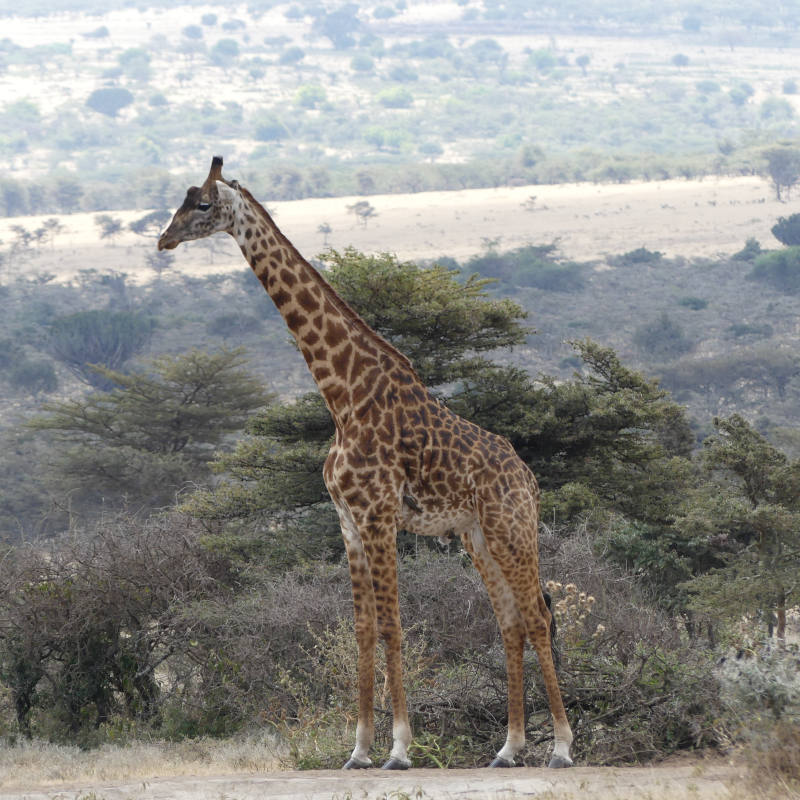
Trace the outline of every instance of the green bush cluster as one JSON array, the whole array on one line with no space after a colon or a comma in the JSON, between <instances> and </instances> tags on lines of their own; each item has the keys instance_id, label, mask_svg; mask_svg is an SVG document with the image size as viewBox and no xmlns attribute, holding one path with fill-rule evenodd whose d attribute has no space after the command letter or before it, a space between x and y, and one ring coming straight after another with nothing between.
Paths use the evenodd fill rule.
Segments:
<instances>
[{"instance_id":1,"label":"green bush cluster","mask_svg":"<svg viewBox=\"0 0 800 800\"><path fill-rule=\"evenodd\" d=\"M781 250L768 252L758 256L753 262L753 267L747 277L751 279L765 283L777 291L792 294L800 293L800 247L794 246Z\"/></svg>"},{"instance_id":2,"label":"green bush cluster","mask_svg":"<svg viewBox=\"0 0 800 800\"><path fill-rule=\"evenodd\" d=\"M530 287L557 292L572 292L581 291L585 285L586 266L575 262L565 261L557 256L555 243L547 245L526 245L501 254L490 248L488 252L474 257L465 263L463 269L468 272L476 272L509 285Z\"/></svg>"}]
</instances>

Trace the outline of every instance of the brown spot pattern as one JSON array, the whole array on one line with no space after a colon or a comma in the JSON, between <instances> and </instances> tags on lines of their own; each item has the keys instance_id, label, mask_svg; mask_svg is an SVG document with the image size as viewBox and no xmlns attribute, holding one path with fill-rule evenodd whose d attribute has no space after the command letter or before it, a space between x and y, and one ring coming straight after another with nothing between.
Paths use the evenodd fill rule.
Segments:
<instances>
[{"instance_id":1,"label":"brown spot pattern","mask_svg":"<svg viewBox=\"0 0 800 800\"><path fill-rule=\"evenodd\" d=\"M336 423L336 440L325 463L324 479L339 512L350 564L359 655L359 730L374 731L372 687L376 633L385 641L396 731L408 723L400 666L400 634L395 539L398 527L424 535L445 536L459 535L487 586L506 649L509 685L509 739L517 750L523 741L522 654L526 638L535 646L546 686L558 742L572 742L551 657L549 630L550 617L540 590L537 549L539 490L533 475L507 441L459 417L431 396L406 359L366 325L336 294L320 275L280 234L265 210L243 189L246 210L229 230L245 230L236 239L293 333ZM259 272L258 264L268 260L268 276Z\"/></svg>"}]
</instances>

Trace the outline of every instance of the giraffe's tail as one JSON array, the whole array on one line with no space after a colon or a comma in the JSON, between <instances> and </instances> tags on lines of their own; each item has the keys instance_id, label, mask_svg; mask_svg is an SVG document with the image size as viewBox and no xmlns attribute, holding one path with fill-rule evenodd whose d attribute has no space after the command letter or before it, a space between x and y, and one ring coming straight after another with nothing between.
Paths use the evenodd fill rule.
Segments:
<instances>
[{"instance_id":1,"label":"giraffe's tail","mask_svg":"<svg viewBox=\"0 0 800 800\"><path fill-rule=\"evenodd\" d=\"M556 643L557 627L555 616L552 612L552 599L550 594L546 590L543 594L544 600L548 610L551 611L550 636L551 650L554 664L557 670L560 668L560 652Z\"/></svg>"}]
</instances>

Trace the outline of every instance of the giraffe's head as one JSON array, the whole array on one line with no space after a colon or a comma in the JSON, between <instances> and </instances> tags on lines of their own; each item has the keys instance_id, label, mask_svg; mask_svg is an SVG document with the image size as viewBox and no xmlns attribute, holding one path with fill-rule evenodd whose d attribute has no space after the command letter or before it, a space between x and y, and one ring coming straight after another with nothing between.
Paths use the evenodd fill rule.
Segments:
<instances>
[{"instance_id":1,"label":"giraffe's head","mask_svg":"<svg viewBox=\"0 0 800 800\"><path fill-rule=\"evenodd\" d=\"M222 176L223 157L215 156L212 160L210 172L202 187L190 187L182 205L175 213L169 225L159 238L158 250L173 249L182 242L204 238L218 232L231 232L233 223L233 203L238 194L236 181L226 181Z\"/></svg>"}]
</instances>

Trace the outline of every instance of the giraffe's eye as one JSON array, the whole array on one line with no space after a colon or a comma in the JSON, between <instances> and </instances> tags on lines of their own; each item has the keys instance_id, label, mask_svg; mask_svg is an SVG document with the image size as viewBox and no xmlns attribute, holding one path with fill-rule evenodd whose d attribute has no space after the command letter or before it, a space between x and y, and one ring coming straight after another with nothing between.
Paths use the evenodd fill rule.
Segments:
<instances>
[{"instance_id":1,"label":"giraffe's eye","mask_svg":"<svg viewBox=\"0 0 800 800\"><path fill-rule=\"evenodd\" d=\"M210 209L211 205L210 203L200 203L197 205L197 209L202 212L206 212Z\"/></svg>"}]
</instances>

